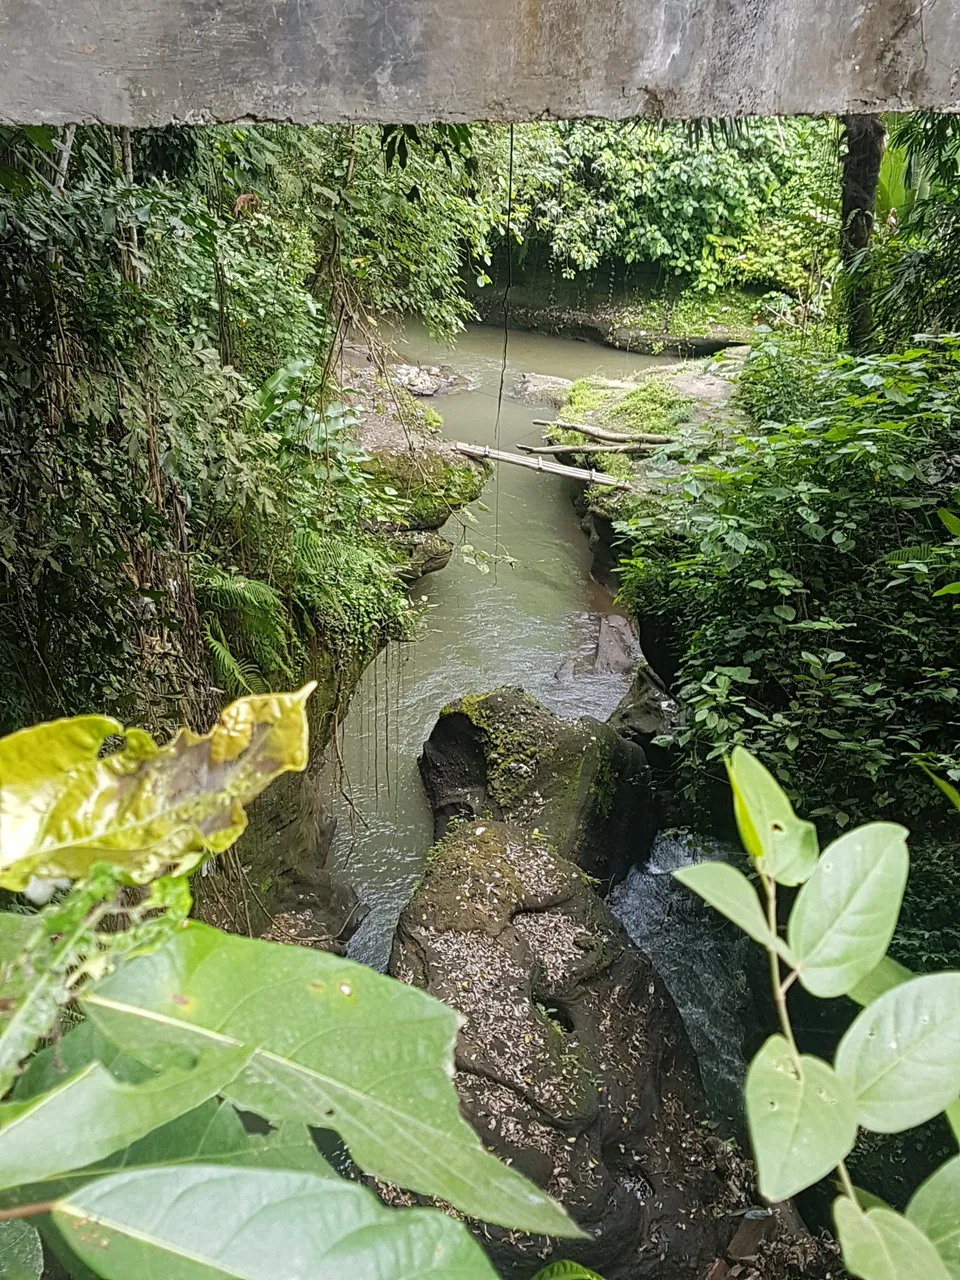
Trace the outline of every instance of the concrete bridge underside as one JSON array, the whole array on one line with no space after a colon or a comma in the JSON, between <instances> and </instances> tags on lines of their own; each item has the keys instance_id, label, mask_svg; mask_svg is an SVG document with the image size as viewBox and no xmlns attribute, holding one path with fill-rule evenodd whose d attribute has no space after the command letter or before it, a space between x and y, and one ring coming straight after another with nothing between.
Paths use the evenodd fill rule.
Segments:
<instances>
[{"instance_id":1,"label":"concrete bridge underside","mask_svg":"<svg viewBox=\"0 0 960 1280\"><path fill-rule=\"evenodd\" d=\"M27 123L103 122L134 126L249 119L352 122L519 120L543 117L674 117L960 109L960 0L0 0L0 121Z\"/></svg>"}]
</instances>

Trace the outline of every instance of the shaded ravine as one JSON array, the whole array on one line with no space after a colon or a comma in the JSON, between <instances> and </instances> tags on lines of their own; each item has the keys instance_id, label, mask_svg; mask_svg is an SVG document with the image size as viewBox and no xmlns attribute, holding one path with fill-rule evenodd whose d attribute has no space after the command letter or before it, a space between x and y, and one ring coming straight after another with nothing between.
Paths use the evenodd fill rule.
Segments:
<instances>
[{"instance_id":1,"label":"shaded ravine","mask_svg":"<svg viewBox=\"0 0 960 1280\"><path fill-rule=\"evenodd\" d=\"M381 968L387 964L394 925L416 882L432 839L432 823L415 761L442 705L464 693L518 684L551 709L568 718L587 714L605 720L625 691L629 677L618 674L572 674L569 658L590 655L597 641L598 615L614 610L610 593L590 576L591 554L573 508L568 481L503 464L472 512L477 523L455 516L443 531L458 547L448 568L417 583L413 593L427 605L421 636L415 643L389 646L366 672L340 733L345 800L332 767L327 784L339 827L327 867L351 880L371 910L349 945L352 957ZM429 401L444 416L446 437L509 449L519 440L540 436L530 421L545 412L500 395L504 333L478 326L463 333L453 353L436 345L421 330L409 329L398 351L403 361L450 364L473 379L475 389ZM618 379L667 361L617 352L593 343L510 332L503 381L508 391L523 371L573 378L595 374ZM514 560L496 559L486 574L464 560L460 546Z\"/></svg>"}]
</instances>

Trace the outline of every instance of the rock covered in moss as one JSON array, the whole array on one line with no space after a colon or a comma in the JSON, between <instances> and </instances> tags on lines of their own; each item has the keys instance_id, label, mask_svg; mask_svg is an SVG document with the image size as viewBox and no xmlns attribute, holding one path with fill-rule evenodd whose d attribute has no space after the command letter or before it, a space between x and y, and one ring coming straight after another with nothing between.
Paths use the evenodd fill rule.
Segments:
<instances>
[{"instance_id":1,"label":"rock covered in moss","mask_svg":"<svg viewBox=\"0 0 960 1280\"><path fill-rule=\"evenodd\" d=\"M435 814L438 837L452 817L491 815L543 832L560 854L606 885L616 882L646 856L658 820L647 760L641 748L594 719L567 721L553 714L518 687L462 698L444 708L419 760L421 775Z\"/></svg>"},{"instance_id":2,"label":"rock covered in moss","mask_svg":"<svg viewBox=\"0 0 960 1280\"><path fill-rule=\"evenodd\" d=\"M551 1256L574 1258L612 1280L670 1280L705 1275L735 1229L723 1216L728 1185L725 1148L700 1123L701 1094L694 1058L675 1007L643 954L631 946L579 867L557 854L546 841L501 822L471 821L455 825L434 851L419 890L401 917L390 972L460 1010L466 1019L458 1044L456 1081L464 1113L490 1147L563 1202L590 1235L590 1241L554 1243L486 1227L480 1237L504 1277L529 1277Z\"/></svg>"}]
</instances>

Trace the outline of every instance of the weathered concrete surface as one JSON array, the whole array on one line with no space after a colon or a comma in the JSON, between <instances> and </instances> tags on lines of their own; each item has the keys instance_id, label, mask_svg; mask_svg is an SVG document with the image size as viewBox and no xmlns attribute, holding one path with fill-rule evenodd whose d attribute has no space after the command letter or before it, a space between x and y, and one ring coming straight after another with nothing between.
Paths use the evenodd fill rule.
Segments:
<instances>
[{"instance_id":1,"label":"weathered concrete surface","mask_svg":"<svg viewBox=\"0 0 960 1280\"><path fill-rule=\"evenodd\" d=\"M958 0L583 0L274 0L0 0L0 120L50 123L97 121L138 126L250 118L307 121L523 120L544 116L666 117L960 108Z\"/></svg>"}]
</instances>

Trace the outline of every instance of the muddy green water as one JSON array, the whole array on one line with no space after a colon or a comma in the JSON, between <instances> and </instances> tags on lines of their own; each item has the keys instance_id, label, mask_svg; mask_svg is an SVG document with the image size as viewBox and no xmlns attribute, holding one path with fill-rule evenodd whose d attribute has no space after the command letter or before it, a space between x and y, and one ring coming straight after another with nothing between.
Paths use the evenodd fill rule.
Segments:
<instances>
[{"instance_id":1,"label":"muddy green water","mask_svg":"<svg viewBox=\"0 0 960 1280\"><path fill-rule=\"evenodd\" d=\"M613 611L611 595L590 576L591 556L571 502L570 481L502 463L474 512L476 525L460 515L449 521L443 533L458 546L448 568L417 583L412 592L428 606L417 642L390 646L366 672L340 734L345 800L330 769L328 801L339 821L328 867L351 880L372 910L351 943L351 956L382 968L386 963L395 922L415 883L432 840L431 815L421 789L416 759L444 703L461 695L517 684L563 716L608 716L625 690L627 676L557 674L569 658L589 653L596 642L599 613ZM518 332L509 333L503 397L498 420L498 400L505 335L492 328L470 328L451 351L436 345L423 331L410 327L397 347L401 361L452 365L475 381L475 390L435 397L428 402L443 415L447 437L509 450L519 440L535 441L541 432L530 421L551 413L517 402L508 394L523 371L573 378L594 374L618 379L666 360L626 354L595 344ZM486 575L462 559L461 544L515 559L513 566L501 560Z\"/></svg>"}]
</instances>

